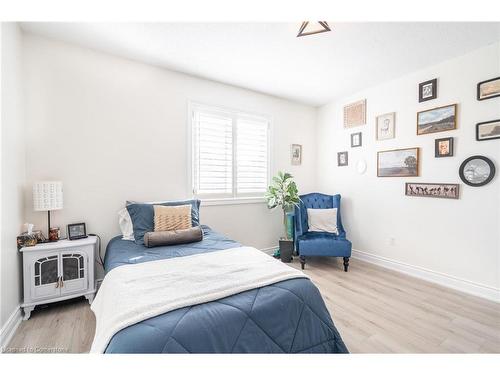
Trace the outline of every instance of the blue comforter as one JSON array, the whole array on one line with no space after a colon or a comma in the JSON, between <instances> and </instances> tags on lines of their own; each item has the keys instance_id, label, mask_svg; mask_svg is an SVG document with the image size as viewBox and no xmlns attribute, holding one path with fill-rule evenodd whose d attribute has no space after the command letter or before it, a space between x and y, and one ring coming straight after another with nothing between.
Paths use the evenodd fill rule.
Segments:
<instances>
[{"instance_id":1,"label":"blue comforter","mask_svg":"<svg viewBox=\"0 0 500 375\"><path fill-rule=\"evenodd\" d=\"M146 320L126 328L116 334L109 343L105 353L348 353L347 349L333 323L329 313L318 290L310 280L304 278L284 281L264 287L251 290L211 302L179 309ZM180 245L149 248L116 237L108 244L105 260L106 273L118 266L226 249L242 246L203 225L204 237L202 242Z\"/></svg>"}]
</instances>

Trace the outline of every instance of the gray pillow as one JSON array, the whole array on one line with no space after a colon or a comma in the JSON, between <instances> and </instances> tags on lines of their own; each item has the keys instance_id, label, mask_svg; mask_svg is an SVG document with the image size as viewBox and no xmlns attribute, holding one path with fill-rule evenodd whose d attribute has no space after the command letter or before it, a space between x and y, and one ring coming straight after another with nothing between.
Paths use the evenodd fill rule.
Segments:
<instances>
[{"instance_id":1,"label":"gray pillow","mask_svg":"<svg viewBox=\"0 0 500 375\"><path fill-rule=\"evenodd\" d=\"M199 226L199 212L200 200L192 199L193 200L175 201L169 201L154 203L135 203L128 202L126 207L128 211L132 221L135 243L140 245L144 245L143 236L144 238L145 233L154 231L154 205L174 206L191 204L192 208L191 212L192 226Z\"/></svg>"},{"instance_id":2,"label":"gray pillow","mask_svg":"<svg viewBox=\"0 0 500 375\"><path fill-rule=\"evenodd\" d=\"M203 232L200 226L190 228L177 230L167 231L148 232L144 234L144 244L146 247L167 246L165 245L183 244L187 243L198 242L203 239Z\"/></svg>"}]
</instances>

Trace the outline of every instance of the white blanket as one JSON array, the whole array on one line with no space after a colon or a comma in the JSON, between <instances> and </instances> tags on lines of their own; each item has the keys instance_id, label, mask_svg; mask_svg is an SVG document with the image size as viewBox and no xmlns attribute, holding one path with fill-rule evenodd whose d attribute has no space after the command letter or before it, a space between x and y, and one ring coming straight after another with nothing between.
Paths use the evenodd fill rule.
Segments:
<instances>
[{"instance_id":1,"label":"white blanket","mask_svg":"<svg viewBox=\"0 0 500 375\"><path fill-rule=\"evenodd\" d=\"M195 255L122 266L115 268L107 274L91 307L96 317L96 329L91 352L104 352L111 338L122 329L155 316L177 309L216 300L245 291L265 286L288 279L308 277L303 273L251 247L239 247L231 249Z\"/></svg>"}]
</instances>

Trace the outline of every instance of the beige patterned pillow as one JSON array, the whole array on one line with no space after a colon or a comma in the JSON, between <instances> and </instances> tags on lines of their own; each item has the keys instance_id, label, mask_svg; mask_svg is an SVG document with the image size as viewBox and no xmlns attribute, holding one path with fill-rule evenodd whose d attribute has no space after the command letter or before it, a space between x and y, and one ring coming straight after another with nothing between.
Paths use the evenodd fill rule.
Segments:
<instances>
[{"instance_id":1,"label":"beige patterned pillow","mask_svg":"<svg viewBox=\"0 0 500 375\"><path fill-rule=\"evenodd\" d=\"M154 232L163 231L167 231L183 229L187 229L192 227L191 214L192 205L168 206L154 205Z\"/></svg>"}]
</instances>

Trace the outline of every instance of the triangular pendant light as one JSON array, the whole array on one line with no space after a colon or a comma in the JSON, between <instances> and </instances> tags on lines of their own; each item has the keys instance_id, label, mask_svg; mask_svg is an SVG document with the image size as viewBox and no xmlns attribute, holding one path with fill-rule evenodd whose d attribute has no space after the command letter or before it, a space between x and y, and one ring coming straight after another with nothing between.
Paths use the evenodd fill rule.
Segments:
<instances>
[{"instance_id":1,"label":"triangular pendant light","mask_svg":"<svg viewBox=\"0 0 500 375\"><path fill-rule=\"evenodd\" d=\"M304 21L301 26L297 35L297 37L305 36L320 33L332 31L331 30L329 26L326 21L316 21L314 22Z\"/></svg>"}]
</instances>

